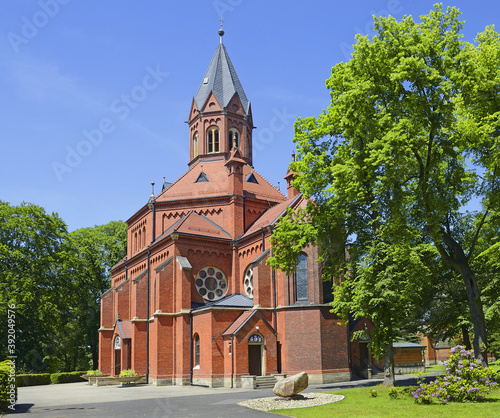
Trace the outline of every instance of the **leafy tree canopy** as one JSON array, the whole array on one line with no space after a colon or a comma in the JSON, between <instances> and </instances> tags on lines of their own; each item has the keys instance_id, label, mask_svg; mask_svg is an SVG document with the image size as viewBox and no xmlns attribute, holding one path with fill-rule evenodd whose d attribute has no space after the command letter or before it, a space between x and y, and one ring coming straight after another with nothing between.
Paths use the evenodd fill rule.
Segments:
<instances>
[{"instance_id":1,"label":"leafy tree canopy","mask_svg":"<svg viewBox=\"0 0 500 418\"><path fill-rule=\"evenodd\" d=\"M44 209L33 204L24 203L19 206L12 206L5 202L0 202L0 317L7 318L8 304L15 305L16 314L15 325L16 334L15 351L17 358L16 366L18 370L33 371L68 371L88 368L89 358L97 368L99 315L99 297L110 285L110 268L126 255L126 224L120 221L83 229L68 233L65 223L55 214L47 214ZM0 327L0 355L7 356L7 327Z\"/></svg>"},{"instance_id":2,"label":"leafy tree canopy","mask_svg":"<svg viewBox=\"0 0 500 418\"><path fill-rule=\"evenodd\" d=\"M391 277L392 287L403 278L399 272L403 255L409 263L415 255L414 247L432 245L442 263L455 270L461 281L473 324L475 353L485 360L487 339L481 292L472 260L478 255L477 246L488 227L494 237L498 237L498 211L500 200L500 181L498 177L500 158L500 37L493 27L488 27L472 42L462 41L460 13L456 8L443 9L438 4L417 23L410 15L398 22L393 17L375 18L375 37L358 36L350 61L335 65L326 83L332 102L318 117L299 118L295 124L295 142L298 150L297 161L291 165L297 175L294 186L313 201L302 213L288 212L272 238L276 256L269 263L289 271L294 268L299 248L308 242L319 244L326 274L338 276L342 272L344 280L337 291L333 309L344 315L362 307L359 301L365 298L377 283ZM411 292L396 299L383 292L382 299L395 304L418 296ZM467 203L479 201L482 209L468 214L465 209ZM373 305L373 309L362 311L375 318L382 304ZM340 246L354 243L346 258ZM395 250L399 256L387 258ZM419 275L405 276L417 280ZM411 291L411 286L401 290Z\"/></svg>"}]
</instances>

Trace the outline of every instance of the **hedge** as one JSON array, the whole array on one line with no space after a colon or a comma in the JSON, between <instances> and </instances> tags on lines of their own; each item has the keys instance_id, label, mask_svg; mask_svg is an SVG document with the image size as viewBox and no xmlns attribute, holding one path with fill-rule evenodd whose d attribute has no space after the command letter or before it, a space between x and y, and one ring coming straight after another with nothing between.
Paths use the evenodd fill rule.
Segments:
<instances>
[{"instance_id":1,"label":"hedge","mask_svg":"<svg viewBox=\"0 0 500 418\"><path fill-rule=\"evenodd\" d=\"M44 373L42 374L20 374L16 376L16 383L18 387L28 386L41 385L47 385L51 383L50 374L48 373Z\"/></svg>"},{"instance_id":2,"label":"hedge","mask_svg":"<svg viewBox=\"0 0 500 418\"><path fill-rule=\"evenodd\" d=\"M84 371L78 371L74 372L68 372L54 373L50 375L50 384L66 383L77 382L81 382L85 380L81 376L87 372Z\"/></svg>"},{"instance_id":3,"label":"hedge","mask_svg":"<svg viewBox=\"0 0 500 418\"><path fill-rule=\"evenodd\" d=\"M17 387L13 381L11 381L11 362L7 360L0 363L0 411L7 411L9 407L14 405L17 400ZM15 370L12 375L13 377ZM10 386L13 385L13 387Z\"/></svg>"},{"instance_id":4,"label":"hedge","mask_svg":"<svg viewBox=\"0 0 500 418\"><path fill-rule=\"evenodd\" d=\"M86 380L81 377L87 371L76 371L74 372L49 373L35 374L20 374L16 376L16 383L18 387L29 386L42 385L63 383L80 382Z\"/></svg>"}]
</instances>

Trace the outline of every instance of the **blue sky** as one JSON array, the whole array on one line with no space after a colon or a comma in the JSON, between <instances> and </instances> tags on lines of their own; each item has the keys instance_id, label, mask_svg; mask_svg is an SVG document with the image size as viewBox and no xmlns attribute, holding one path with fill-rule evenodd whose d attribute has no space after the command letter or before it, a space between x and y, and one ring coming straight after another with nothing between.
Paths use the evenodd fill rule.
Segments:
<instances>
[{"instance_id":1,"label":"blue sky","mask_svg":"<svg viewBox=\"0 0 500 418\"><path fill-rule=\"evenodd\" d=\"M68 225L69 230L106 223L112 220L125 220L146 203L151 191L150 182L155 181L158 193L164 176L172 182L186 171L188 159L188 131L186 121L191 103L219 41L219 17L224 17L224 43L252 106L254 122L254 167L284 192L284 178L293 148L293 123L296 117L317 115L329 104L329 95L324 83L335 63L348 60L356 32L372 35L372 15L392 15L398 19L410 14L416 17L429 12L435 2L426 0L278 1L250 0L135 1L129 0L1 0L0 17L0 199L15 205L25 201L40 205L50 212L57 212ZM500 2L460 0L443 4L459 7L466 22L463 33L469 42L488 25L497 23L500 13Z\"/></svg>"}]
</instances>

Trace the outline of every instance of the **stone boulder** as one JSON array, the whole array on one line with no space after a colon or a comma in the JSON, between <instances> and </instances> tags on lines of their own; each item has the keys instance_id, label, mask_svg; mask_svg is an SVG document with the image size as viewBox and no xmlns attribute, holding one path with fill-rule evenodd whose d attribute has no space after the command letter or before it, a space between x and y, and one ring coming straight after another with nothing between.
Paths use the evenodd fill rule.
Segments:
<instances>
[{"instance_id":1,"label":"stone boulder","mask_svg":"<svg viewBox=\"0 0 500 418\"><path fill-rule=\"evenodd\" d=\"M291 397L297 394L302 391L308 387L308 377L307 373L303 372L280 380L275 384L273 391L275 395L282 397Z\"/></svg>"}]
</instances>

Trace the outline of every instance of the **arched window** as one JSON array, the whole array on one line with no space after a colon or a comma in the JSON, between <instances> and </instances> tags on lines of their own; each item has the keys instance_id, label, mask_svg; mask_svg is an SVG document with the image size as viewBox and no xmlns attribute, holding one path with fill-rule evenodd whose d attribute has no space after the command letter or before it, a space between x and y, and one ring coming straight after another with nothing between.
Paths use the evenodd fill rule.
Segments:
<instances>
[{"instance_id":1,"label":"arched window","mask_svg":"<svg viewBox=\"0 0 500 418\"><path fill-rule=\"evenodd\" d=\"M137 238L137 231L134 235L134 247L133 252L137 252L138 247Z\"/></svg>"},{"instance_id":2,"label":"arched window","mask_svg":"<svg viewBox=\"0 0 500 418\"><path fill-rule=\"evenodd\" d=\"M297 268L296 273L296 300L299 301L308 300L308 285L307 262L307 256L304 254L300 254L298 258Z\"/></svg>"},{"instance_id":3,"label":"arched window","mask_svg":"<svg viewBox=\"0 0 500 418\"><path fill-rule=\"evenodd\" d=\"M207 132L207 152L210 153L214 153L219 152L219 131L217 127L211 127Z\"/></svg>"},{"instance_id":4,"label":"arched window","mask_svg":"<svg viewBox=\"0 0 500 418\"><path fill-rule=\"evenodd\" d=\"M146 247L146 229L144 225L143 230L143 241L142 246L143 248Z\"/></svg>"},{"instance_id":5,"label":"arched window","mask_svg":"<svg viewBox=\"0 0 500 418\"><path fill-rule=\"evenodd\" d=\"M199 336L197 333L194 338L194 363L195 367L199 367L200 365L200 341Z\"/></svg>"},{"instance_id":6,"label":"arched window","mask_svg":"<svg viewBox=\"0 0 500 418\"><path fill-rule=\"evenodd\" d=\"M196 132L193 137L193 158L197 157L199 153L198 142L198 132Z\"/></svg>"},{"instance_id":7,"label":"arched window","mask_svg":"<svg viewBox=\"0 0 500 418\"><path fill-rule=\"evenodd\" d=\"M234 128L231 128L229 131L229 148L227 149L231 149L234 147L239 148L240 144L240 135L238 130Z\"/></svg>"},{"instance_id":8,"label":"arched window","mask_svg":"<svg viewBox=\"0 0 500 418\"><path fill-rule=\"evenodd\" d=\"M139 249L143 248L142 247L142 232L143 231L139 230L138 237Z\"/></svg>"}]
</instances>

